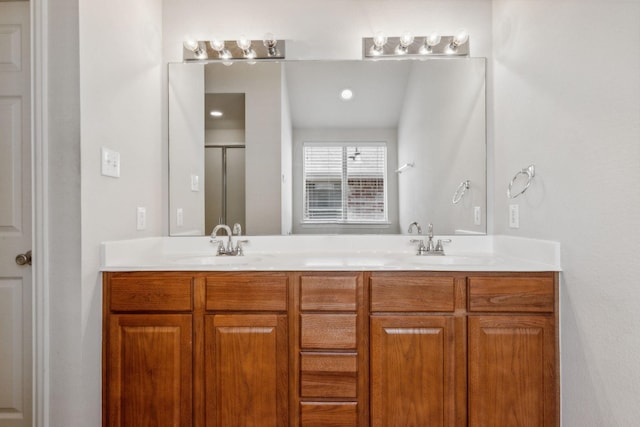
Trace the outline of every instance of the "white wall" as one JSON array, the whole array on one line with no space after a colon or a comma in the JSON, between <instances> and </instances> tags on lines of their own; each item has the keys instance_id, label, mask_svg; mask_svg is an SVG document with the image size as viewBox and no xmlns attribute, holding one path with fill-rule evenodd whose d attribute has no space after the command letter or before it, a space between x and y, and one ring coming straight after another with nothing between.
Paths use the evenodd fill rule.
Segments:
<instances>
[{"instance_id":1,"label":"white wall","mask_svg":"<svg viewBox=\"0 0 640 427\"><path fill-rule=\"evenodd\" d=\"M169 64L168 104L170 113L169 122L169 154L172 161L169 173L170 204L169 209L169 232L173 235L203 235L208 229L205 225L205 194L206 186L205 161L205 118L203 113L205 102L204 92L205 82L204 64ZM198 191L193 191L192 182L194 175L198 181ZM177 223L177 209L182 209L182 224Z\"/></svg>"},{"instance_id":2,"label":"white wall","mask_svg":"<svg viewBox=\"0 0 640 427\"><path fill-rule=\"evenodd\" d=\"M281 234L281 204L280 200L281 184L280 150L282 142L281 101L282 66L278 63L261 63L256 65L236 64L229 66L205 67L205 93L245 93L245 166L247 173L245 184L245 196L246 227L245 234Z\"/></svg>"},{"instance_id":3,"label":"white wall","mask_svg":"<svg viewBox=\"0 0 640 427\"><path fill-rule=\"evenodd\" d=\"M100 241L162 235L162 219L166 214L162 201L161 127L161 89L162 65L161 59L162 19L161 0L142 0L134 2L115 0L101 6L92 1L80 0L79 5L80 134L81 140L81 211L82 285L80 290L82 311L76 325L81 328L82 346L64 349L73 358L81 357L82 402L75 402L80 419L66 425L97 425L101 409L101 328L102 294L101 279L98 271L100 263ZM103 145L117 151L121 154L121 177L117 179L100 175L100 149ZM147 214L147 230L136 231L136 207L145 207Z\"/></svg>"},{"instance_id":4,"label":"white wall","mask_svg":"<svg viewBox=\"0 0 640 427\"><path fill-rule=\"evenodd\" d=\"M432 61L412 67L407 79L407 89L398 129L398 164L413 163L415 167L404 170L398 177L399 189L399 215L402 232L411 222L418 221L423 227L430 223L434 224L434 232L438 234L450 234L466 232L486 232L486 215L485 76L485 59L460 59L462 60ZM470 187L458 203L453 205L452 199L459 185L466 180L471 181ZM481 208L481 224L474 225L474 207ZM425 81L424 76L426 70L431 81Z\"/></svg>"},{"instance_id":5,"label":"white wall","mask_svg":"<svg viewBox=\"0 0 640 427\"><path fill-rule=\"evenodd\" d=\"M637 359L640 352L640 304L638 243L640 239L640 192L635 188L640 178L640 2L617 0L539 0L495 0L493 14L494 42L495 212L495 233L556 240L562 243L563 272L561 277L562 417L564 427L636 426L640 417L640 366ZM532 163L536 165L536 176L527 194L509 202L505 196L507 185L514 173ZM520 229L507 228L507 207L510 202L520 206Z\"/></svg>"}]
</instances>

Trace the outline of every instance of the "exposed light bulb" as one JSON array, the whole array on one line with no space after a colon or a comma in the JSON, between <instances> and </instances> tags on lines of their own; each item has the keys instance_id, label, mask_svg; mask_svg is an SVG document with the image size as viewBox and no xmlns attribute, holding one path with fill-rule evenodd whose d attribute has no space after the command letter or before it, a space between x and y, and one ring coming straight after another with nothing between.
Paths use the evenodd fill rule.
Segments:
<instances>
[{"instance_id":1,"label":"exposed light bulb","mask_svg":"<svg viewBox=\"0 0 640 427\"><path fill-rule=\"evenodd\" d=\"M232 55L230 51L226 49L225 45L225 41L217 39L213 39L209 41L209 44L213 50L217 51L220 59L231 59Z\"/></svg>"},{"instance_id":2,"label":"exposed light bulb","mask_svg":"<svg viewBox=\"0 0 640 427\"><path fill-rule=\"evenodd\" d=\"M277 45L277 41L274 36L273 33L266 33L264 36L263 43L265 47L269 48L273 48Z\"/></svg>"},{"instance_id":3,"label":"exposed light bulb","mask_svg":"<svg viewBox=\"0 0 640 427\"><path fill-rule=\"evenodd\" d=\"M275 39L275 36L271 33L267 33L264 35L263 42L264 46L266 47L268 56L277 56L278 52L276 48L277 43L277 39Z\"/></svg>"},{"instance_id":4,"label":"exposed light bulb","mask_svg":"<svg viewBox=\"0 0 640 427\"><path fill-rule=\"evenodd\" d=\"M211 111L210 112L210 116L216 118L222 117L224 113L218 110L213 110Z\"/></svg>"},{"instance_id":5,"label":"exposed light bulb","mask_svg":"<svg viewBox=\"0 0 640 427\"><path fill-rule=\"evenodd\" d=\"M469 34L466 29L461 28L456 31L453 37L453 39L451 43L451 47L455 48L467 42L469 38Z\"/></svg>"},{"instance_id":6,"label":"exposed light bulb","mask_svg":"<svg viewBox=\"0 0 640 427\"><path fill-rule=\"evenodd\" d=\"M409 32L405 32L400 38L400 42L399 40L400 45L406 48L414 42L414 36Z\"/></svg>"},{"instance_id":7,"label":"exposed light bulb","mask_svg":"<svg viewBox=\"0 0 640 427\"><path fill-rule=\"evenodd\" d=\"M402 55L407 53L408 51L408 47L414 42L414 38L412 34L408 32L406 32L399 38L399 43L395 50L395 53L398 54Z\"/></svg>"},{"instance_id":8,"label":"exposed light bulb","mask_svg":"<svg viewBox=\"0 0 640 427\"><path fill-rule=\"evenodd\" d=\"M197 40L190 38L184 40L183 44L184 48L192 52L197 59L206 59L207 55L206 49L200 46L200 44Z\"/></svg>"},{"instance_id":9,"label":"exposed light bulb","mask_svg":"<svg viewBox=\"0 0 640 427\"><path fill-rule=\"evenodd\" d=\"M386 35L382 32L378 32L374 35L373 40L374 46L381 48L387 43L387 39Z\"/></svg>"},{"instance_id":10,"label":"exposed light bulb","mask_svg":"<svg viewBox=\"0 0 640 427\"><path fill-rule=\"evenodd\" d=\"M434 31L427 36L425 40L425 44L430 47L431 47L435 46L439 44L441 40L441 36L438 31Z\"/></svg>"},{"instance_id":11,"label":"exposed light bulb","mask_svg":"<svg viewBox=\"0 0 640 427\"><path fill-rule=\"evenodd\" d=\"M439 44L441 40L441 35L435 31L431 33L426 37L425 37L423 45L420 47L419 52L421 54L428 54L433 53L433 47Z\"/></svg>"},{"instance_id":12,"label":"exposed light bulb","mask_svg":"<svg viewBox=\"0 0 640 427\"><path fill-rule=\"evenodd\" d=\"M209 41L209 43L212 49L219 52L223 50L225 47L225 42L221 40L215 39L213 39Z\"/></svg>"},{"instance_id":13,"label":"exposed light bulb","mask_svg":"<svg viewBox=\"0 0 640 427\"><path fill-rule=\"evenodd\" d=\"M199 42L194 39L185 39L183 43L184 48L190 51L195 52L199 47Z\"/></svg>"},{"instance_id":14,"label":"exposed light bulb","mask_svg":"<svg viewBox=\"0 0 640 427\"><path fill-rule=\"evenodd\" d=\"M238 47L244 51L249 50L251 47L251 40L247 39L243 34L236 42Z\"/></svg>"}]
</instances>

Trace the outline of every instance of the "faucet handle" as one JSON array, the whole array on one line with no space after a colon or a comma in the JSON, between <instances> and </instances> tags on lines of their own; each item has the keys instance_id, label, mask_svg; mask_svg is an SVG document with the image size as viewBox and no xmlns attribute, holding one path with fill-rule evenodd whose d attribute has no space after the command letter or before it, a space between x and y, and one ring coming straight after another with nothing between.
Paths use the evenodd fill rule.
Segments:
<instances>
[{"instance_id":1,"label":"faucet handle","mask_svg":"<svg viewBox=\"0 0 640 427\"><path fill-rule=\"evenodd\" d=\"M244 255L243 248L242 244L248 244L249 242L249 240L245 240L247 239L243 240L238 240L236 244L235 254L238 256L242 256Z\"/></svg>"},{"instance_id":2,"label":"faucet handle","mask_svg":"<svg viewBox=\"0 0 640 427\"><path fill-rule=\"evenodd\" d=\"M411 238L410 243L418 243L418 250L417 255L424 255L427 253L427 249L424 243L424 240L420 239L412 239Z\"/></svg>"},{"instance_id":3,"label":"faucet handle","mask_svg":"<svg viewBox=\"0 0 640 427\"><path fill-rule=\"evenodd\" d=\"M222 255L226 254L226 250L224 246L224 242L222 240L216 239L210 239L210 243L216 243L218 244L217 251L217 255Z\"/></svg>"},{"instance_id":4,"label":"faucet handle","mask_svg":"<svg viewBox=\"0 0 640 427\"><path fill-rule=\"evenodd\" d=\"M451 243L452 240L450 239L438 239L434 251L440 254L444 255L443 243Z\"/></svg>"}]
</instances>

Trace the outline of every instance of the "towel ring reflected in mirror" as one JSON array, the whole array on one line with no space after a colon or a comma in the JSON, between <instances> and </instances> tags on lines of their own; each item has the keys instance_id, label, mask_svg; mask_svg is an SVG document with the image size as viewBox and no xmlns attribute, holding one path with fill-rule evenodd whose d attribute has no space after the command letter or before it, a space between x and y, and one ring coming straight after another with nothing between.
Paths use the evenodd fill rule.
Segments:
<instances>
[{"instance_id":1,"label":"towel ring reflected in mirror","mask_svg":"<svg viewBox=\"0 0 640 427\"><path fill-rule=\"evenodd\" d=\"M470 180L466 180L461 182L454 194L452 199L452 203L455 204L459 203L462 198L463 198L467 191L470 187Z\"/></svg>"},{"instance_id":2,"label":"towel ring reflected in mirror","mask_svg":"<svg viewBox=\"0 0 640 427\"><path fill-rule=\"evenodd\" d=\"M535 165L531 165L517 172L511 180L508 186L507 195L509 199L513 199L524 193L529 187L535 175ZM521 175L526 176L527 181L523 188L518 192L514 194L512 188L514 184Z\"/></svg>"}]
</instances>

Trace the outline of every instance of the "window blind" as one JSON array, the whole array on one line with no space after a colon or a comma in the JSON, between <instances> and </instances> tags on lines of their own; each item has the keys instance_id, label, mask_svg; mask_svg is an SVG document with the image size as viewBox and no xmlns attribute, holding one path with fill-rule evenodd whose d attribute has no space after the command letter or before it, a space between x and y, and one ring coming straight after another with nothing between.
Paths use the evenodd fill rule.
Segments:
<instances>
[{"instance_id":1,"label":"window blind","mask_svg":"<svg viewBox=\"0 0 640 427\"><path fill-rule=\"evenodd\" d=\"M304 145L304 200L303 221L317 223L374 223L387 221L386 182L386 146L382 144L369 145L365 144L360 145L328 144L313 143Z\"/></svg>"}]
</instances>

